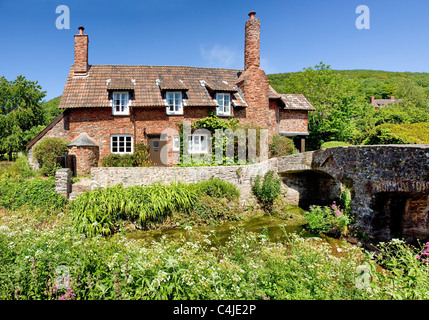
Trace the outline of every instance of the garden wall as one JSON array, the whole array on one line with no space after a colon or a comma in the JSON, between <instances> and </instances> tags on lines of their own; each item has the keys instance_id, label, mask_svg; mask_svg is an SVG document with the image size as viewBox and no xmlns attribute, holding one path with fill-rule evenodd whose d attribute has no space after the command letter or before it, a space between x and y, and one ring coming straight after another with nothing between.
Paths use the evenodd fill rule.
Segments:
<instances>
[{"instance_id":1,"label":"garden wall","mask_svg":"<svg viewBox=\"0 0 429 320\"><path fill-rule=\"evenodd\" d=\"M252 200L251 186L252 179L258 175L263 175L270 170L277 171L277 159L276 158L252 165L222 166L196 167L95 167L91 169L91 189L109 187L121 183L125 186L141 185L145 186L156 183L168 184L175 182L191 183L210 179L212 177L218 178L231 183L237 186L241 194L240 198L242 202Z\"/></svg>"}]
</instances>

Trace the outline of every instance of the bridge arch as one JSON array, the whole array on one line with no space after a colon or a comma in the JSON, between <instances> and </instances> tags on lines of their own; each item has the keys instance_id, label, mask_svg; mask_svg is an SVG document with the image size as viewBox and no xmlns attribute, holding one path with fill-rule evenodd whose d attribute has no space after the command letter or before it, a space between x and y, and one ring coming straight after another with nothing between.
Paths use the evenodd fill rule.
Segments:
<instances>
[{"instance_id":1,"label":"bridge arch","mask_svg":"<svg viewBox=\"0 0 429 320\"><path fill-rule=\"evenodd\" d=\"M310 204L319 202L310 199L311 194L318 196L323 195L320 200L321 204L334 198L338 192L338 185L346 185L351 191L351 212L356 222L356 227L372 241L386 241L396 237L411 242L417 239L424 241L429 241L429 145L379 145L377 146L353 146L329 148L277 158L278 173L294 196L299 198L298 203L306 207Z\"/></svg>"}]
</instances>

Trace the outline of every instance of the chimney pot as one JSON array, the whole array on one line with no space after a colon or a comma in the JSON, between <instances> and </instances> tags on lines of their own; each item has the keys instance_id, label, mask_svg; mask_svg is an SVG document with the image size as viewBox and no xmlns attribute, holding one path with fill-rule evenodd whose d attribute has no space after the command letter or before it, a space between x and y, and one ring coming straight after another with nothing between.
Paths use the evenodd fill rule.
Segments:
<instances>
[{"instance_id":1,"label":"chimney pot","mask_svg":"<svg viewBox=\"0 0 429 320\"><path fill-rule=\"evenodd\" d=\"M251 11L248 15L249 15L250 19L254 19L256 12L255 11Z\"/></svg>"},{"instance_id":2,"label":"chimney pot","mask_svg":"<svg viewBox=\"0 0 429 320\"><path fill-rule=\"evenodd\" d=\"M82 35L84 30L84 28L85 27L81 26L77 29L79 29L79 34Z\"/></svg>"}]
</instances>

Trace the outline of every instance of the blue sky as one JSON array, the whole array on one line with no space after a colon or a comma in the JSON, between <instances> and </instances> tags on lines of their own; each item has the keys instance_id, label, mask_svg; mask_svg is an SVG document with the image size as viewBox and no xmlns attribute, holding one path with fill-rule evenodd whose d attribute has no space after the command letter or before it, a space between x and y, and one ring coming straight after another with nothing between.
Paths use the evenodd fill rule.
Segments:
<instances>
[{"instance_id":1,"label":"blue sky","mask_svg":"<svg viewBox=\"0 0 429 320\"><path fill-rule=\"evenodd\" d=\"M429 1L403 0L234 0L162 0L158 1L134 0L76 0L72 1L36 0L0 0L0 74L11 80L21 73L29 80L37 81L47 93L46 100L61 95L74 56L73 37L80 25L85 26L85 33L89 34L89 64L178 65L205 67L243 68L244 34L244 25L250 11L256 11L256 15L261 21L261 65L267 74L299 71L306 67L315 65L321 61L335 69L371 69L391 71L429 72ZM359 15L355 12L358 5L367 5L370 10L370 30L357 30L355 23ZM58 16L55 11L58 5L67 5L70 10L70 29L57 30L55 22Z\"/></svg>"}]
</instances>

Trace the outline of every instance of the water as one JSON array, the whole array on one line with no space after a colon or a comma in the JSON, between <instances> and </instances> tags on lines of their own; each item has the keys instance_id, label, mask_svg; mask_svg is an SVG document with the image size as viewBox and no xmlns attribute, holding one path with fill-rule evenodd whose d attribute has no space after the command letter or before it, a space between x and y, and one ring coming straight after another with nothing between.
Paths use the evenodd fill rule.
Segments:
<instances>
[{"instance_id":1,"label":"water","mask_svg":"<svg viewBox=\"0 0 429 320\"><path fill-rule=\"evenodd\" d=\"M225 244L229 236L234 232L234 228L241 228L247 232L261 233L264 229L271 241L281 241L285 239L285 235L282 226L287 233L298 233L304 236L315 236L304 230L305 220L302 219L302 209L296 207L292 207L282 213L282 217L278 215L260 215L244 220L227 222L217 226L206 226L192 227L192 229L202 234L208 235L212 238L215 237L220 244ZM132 239L140 239L148 241L158 241L163 236L172 239L177 239L181 237L188 238L190 233L185 228L174 228L168 229L142 231L135 231L126 234L126 237ZM295 218L282 218L288 216L288 213Z\"/></svg>"}]
</instances>

